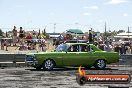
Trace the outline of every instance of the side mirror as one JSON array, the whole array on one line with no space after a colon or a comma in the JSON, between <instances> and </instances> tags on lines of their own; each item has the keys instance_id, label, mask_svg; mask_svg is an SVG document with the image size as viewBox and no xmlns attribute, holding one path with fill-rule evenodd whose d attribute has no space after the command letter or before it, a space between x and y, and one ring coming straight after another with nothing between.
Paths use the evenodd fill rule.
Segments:
<instances>
[{"instance_id":1,"label":"side mirror","mask_svg":"<svg viewBox=\"0 0 132 88\"><path fill-rule=\"evenodd\" d=\"M91 47L90 52L94 52L94 49L92 48Z\"/></svg>"},{"instance_id":2,"label":"side mirror","mask_svg":"<svg viewBox=\"0 0 132 88\"><path fill-rule=\"evenodd\" d=\"M68 51L69 50L64 51L67 53Z\"/></svg>"},{"instance_id":3,"label":"side mirror","mask_svg":"<svg viewBox=\"0 0 132 88\"><path fill-rule=\"evenodd\" d=\"M92 48L90 48L86 51L90 52L94 52L94 49Z\"/></svg>"}]
</instances>

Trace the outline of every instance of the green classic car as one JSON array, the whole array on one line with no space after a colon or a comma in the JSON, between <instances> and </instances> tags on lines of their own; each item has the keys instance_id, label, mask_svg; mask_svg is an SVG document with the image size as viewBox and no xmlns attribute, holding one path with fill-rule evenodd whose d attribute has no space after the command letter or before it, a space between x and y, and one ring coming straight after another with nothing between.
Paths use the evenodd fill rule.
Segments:
<instances>
[{"instance_id":1,"label":"green classic car","mask_svg":"<svg viewBox=\"0 0 132 88\"><path fill-rule=\"evenodd\" d=\"M31 65L37 69L41 69L42 68L46 70L51 70L55 67L59 67L72 66L79 66L90 67L94 66L97 69L104 69L106 66L106 64L115 63L119 61L119 53L115 52L109 52L103 51L98 48L94 45L85 43L64 43L66 44L61 44L52 52L45 52L31 53L26 55L26 63L30 65Z\"/></svg>"}]
</instances>

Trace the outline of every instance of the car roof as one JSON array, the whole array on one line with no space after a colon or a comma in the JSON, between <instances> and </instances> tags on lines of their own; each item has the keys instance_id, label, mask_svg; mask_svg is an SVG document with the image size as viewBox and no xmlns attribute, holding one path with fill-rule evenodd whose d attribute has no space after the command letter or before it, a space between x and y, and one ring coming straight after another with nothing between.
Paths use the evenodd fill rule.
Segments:
<instances>
[{"instance_id":1,"label":"car roof","mask_svg":"<svg viewBox=\"0 0 132 88\"><path fill-rule=\"evenodd\" d=\"M64 42L69 43L79 43L77 42L82 43L87 43L89 41L85 40L79 40L75 39L73 40L68 40Z\"/></svg>"},{"instance_id":2,"label":"car roof","mask_svg":"<svg viewBox=\"0 0 132 88\"><path fill-rule=\"evenodd\" d=\"M89 45L88 43L65 43L69 45ZM90 45L91 45L91 44Z\"/></svg>"},{"instance_id":3,"label":"car roof","mask_svg":"<svg viewBox=\"0 0 132 88\"><path fill-rule=\"evenodd\" d=\"M91 48L93 48L97 51L103 51L95 46L95 45L87 43L65 43L70 46L73 45L89 45L93 47Z\"/></svg>"}]
</instances>

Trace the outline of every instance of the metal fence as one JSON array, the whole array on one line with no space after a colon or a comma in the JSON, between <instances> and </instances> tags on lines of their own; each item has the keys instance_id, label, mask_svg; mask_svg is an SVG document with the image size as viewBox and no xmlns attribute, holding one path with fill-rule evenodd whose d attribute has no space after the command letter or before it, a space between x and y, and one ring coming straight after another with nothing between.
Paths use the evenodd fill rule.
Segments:
<instances>
[{"instance_id":1,"label":"metal fence","mask_svg":"<svg viewBox=\"0 0 132 88\"><path fill-rule=\"evenodd\" d=\"M0 54L0 66L26 66L25 61L26 54ZM132 54L128 55L122 55L120 56L119 65L127 65L132 66Z\"/></svg>"},{"instance_id":2,"label":"metal fence","mask_svg":"<svg viewBox=\"0 0 132 88\"><path fill-rule=\"evenodd\" d=\"M12 67L13 65L13 67L16 66L26 66L25 61L26 54L0 54L0 65L1 67L6 66Z\"/></svg>"}]
</instances>

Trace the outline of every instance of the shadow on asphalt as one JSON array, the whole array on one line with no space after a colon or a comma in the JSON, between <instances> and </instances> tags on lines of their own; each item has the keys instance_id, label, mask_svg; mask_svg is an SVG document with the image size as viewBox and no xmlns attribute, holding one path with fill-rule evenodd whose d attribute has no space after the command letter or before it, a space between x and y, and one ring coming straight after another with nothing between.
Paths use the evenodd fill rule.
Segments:
<instances>
[{"instance_id":1,"label":"shadow on asphalt","mask_svg":"<svg viewBox=\"0 0 132 88\"><path fill-rule=\"evenodd\" d=\"M54 68L54 69L50 71L74 71L79 69L77 68ZM30 69L26 69L24 70L37 71L48 71L43 69L38 70L34 68ZM102 70L117 70L119 69L108 68L106 68L104 69ZM86 69L84 68L84 70L98 70L94 68Z\"/></svg>"}]
</instances>

